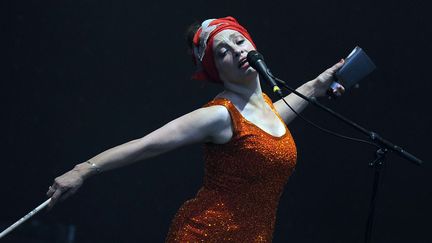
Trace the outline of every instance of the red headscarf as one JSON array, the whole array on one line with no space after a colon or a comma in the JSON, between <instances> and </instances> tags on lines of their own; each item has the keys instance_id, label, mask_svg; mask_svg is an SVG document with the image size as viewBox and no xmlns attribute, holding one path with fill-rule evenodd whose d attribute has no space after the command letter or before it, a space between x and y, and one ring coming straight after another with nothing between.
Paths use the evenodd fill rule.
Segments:
<instances>
[{"instance_id":1,"label":"red headscarf","mask_svg":"<svg viewBox=\"0 0 432 243\"><path fill-rule=\"evenodd\" d=\"M193 50L193 55L195 63L197 66L197 70L192 77L192 79L201 80L206 80L218 83L223 83L219 76L219 74L214 62L213 43L214 36L223 30L229 29L234 30L242 34L245 38L249 40L254 47L256 47L250 35L244 27L239 24L235 18L229 16L224 18L214 19L209 19L203 22L201 26L195 34L193 40L194 49Z\"/></svg>"}]
</instances>

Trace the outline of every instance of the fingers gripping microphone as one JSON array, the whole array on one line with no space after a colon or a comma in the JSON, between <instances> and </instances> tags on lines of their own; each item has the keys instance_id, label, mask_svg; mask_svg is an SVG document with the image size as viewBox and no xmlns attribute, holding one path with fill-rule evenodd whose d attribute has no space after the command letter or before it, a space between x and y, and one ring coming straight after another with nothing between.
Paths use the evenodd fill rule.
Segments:
<instances>
[{"instance_id":1,"label":"fingers gripping microphone","mask_svg":"<svg viewBox=\"0 0 432 243\"><path fill-rule=\"evenodd\" d=\"M264 80L265 80L271 85L273 92L277 93L278 94L282 97L283 96L281 91L276 82L269 73L269 70L265 64L263 56L258 52L254 50L253 50L249 52L247 56L247 60L250 66L256 70L261 76Z\"/></svg>"}]
</instances>

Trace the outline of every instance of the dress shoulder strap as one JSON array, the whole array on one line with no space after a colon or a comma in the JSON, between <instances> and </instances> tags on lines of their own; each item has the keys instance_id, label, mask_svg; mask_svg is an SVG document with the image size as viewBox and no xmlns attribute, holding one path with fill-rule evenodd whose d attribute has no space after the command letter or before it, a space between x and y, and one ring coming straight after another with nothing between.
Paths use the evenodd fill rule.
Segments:
<instances>
[{"instance_id":1,"label":"dress shoulder strap","mask_svg":"<svg viewBox=\"0 0 432 243\"><path fill-rule=\"evenodd\" d=\"M270 107L276 115L277 115L284 125L286 125L284 121L280 115L275 108L272 101L268 95L264 93L262 93L265 101L269 104Z\"/></svg>"},{"instance_id":2,"label":"dress shoulder strap","mask_svg":"<svg viewBox=\"0 0 432 243\"><path fill-rule=\"evenodd\" d=\"M268 95L263 92L262 94L264 99L269 105L271 109L275 111L275 109L273 103L271 99Z\"/></svg>"},{"instance_id":3,"label":"dress shoulder strap","mask_svg":"<svg viewBox=\"0 0 432 243\"><path fill-rule=\"evenodd\" d=\"M212 100L205 104L203 107L207 107L216 105L220 105L226 107L226 108L230 114L233 127L233 131L235 134L239 134L240 130L244 129L243 128L242 124L250 124L242 115L240 112L229 99L220 97L213 100ZM272 100L264 93L262 93L263 97L265 101L284 124L285 124L280 116L274 107L273 104Z\"/></svg>"},{"instance_id":4,"label":"dress shoulder strap","mask_svg":"<svg viewBox=\"0 0 432 243\"><path fill-rule=\"evenodd\" d=\"M240 113L237 109L231 102L231 101L225 98L215 98L214 100L210 101L203 106L203 107L207 107L216 105L220 105L225 107L228 111L231 117L231 119L233 127L233 132L236 134L241 125L240 123L242 117Z\"/></svg>"}]
</instances>

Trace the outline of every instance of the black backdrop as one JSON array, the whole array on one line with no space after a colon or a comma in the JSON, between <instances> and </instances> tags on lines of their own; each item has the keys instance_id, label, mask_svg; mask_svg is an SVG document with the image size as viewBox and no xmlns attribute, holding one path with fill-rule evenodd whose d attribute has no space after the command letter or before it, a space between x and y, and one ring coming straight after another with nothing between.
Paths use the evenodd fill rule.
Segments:
<instances>
[{"instance_id":1,"label":"black backdrop","mask_svg":"<svg viewBox=\"0 0 432 243\"><path fill-rule=\"evenodd\" d=\"M432 242L430 231L431 206L432 201L429 144L431 117L426 101L430 93L430 25L427 1L253 1L102 1L85 1L19 1L3 3L4 38L8 44L3 46L7 69L2 74L2 130L1 205L0 220L4 225L12 223L45 199L45 193L52 180L78 163L110 147L144 135L177 117L201 106L220 91L220 87L189 80L193 67L183 39L184 29L194 21L212 17L235 16L250 32L274 73L296 87L311 79L346 55L357 45L362 46L379 68L360 84L360 88L348 91L345 96L335 101L322 100L325 104L400 145L426 161L425 166L418 167L393 154L389 154L378 196L374 242ZM49 212L38 214L34 219L47 225L71 224L76 226L76 242L162 242L175 212L184 201L194 196L202 182L203 166L201 146L195 145L95 177L87 181L78 193ZM362 242L371 189L373 172L366 164L374 157L372 148L331 137L318 131L298 119L289 125L298 145L299 155L298 165L280 201L274 242ZM309 107L303 114L324 126L352 135L359 135L313 107ZM11 242L17 242L22 231L17 230L5 238Z\"/></svg>"}]
</instances>

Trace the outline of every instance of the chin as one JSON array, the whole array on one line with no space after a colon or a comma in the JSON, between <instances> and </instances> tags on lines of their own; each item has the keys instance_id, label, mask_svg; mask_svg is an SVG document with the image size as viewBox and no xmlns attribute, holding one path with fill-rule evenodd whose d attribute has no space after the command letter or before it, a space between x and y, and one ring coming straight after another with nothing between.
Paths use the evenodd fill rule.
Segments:
<instances>
[{"instance_id":1,"label":"chin","mask_svg":"<svg viewBox=\"0 0 432 243\"><path fill-rule=\"evenodd\" d=\"M258 75L257 71L253 68L252 67L248 67L245 72L247 75L254 74L254 75Z\"/></svg>"},{"instance_id":2,"label":"chin","mask_svg":"<svg viewBox=\"0 0 432 243\"><path fill-rule=\"evenodd\" d=\"M254 68L250 67L249 68L236 74L237 75L233 75L229 78L224 79L227 80L229 80L230 83L238 83L236 84L243 83L248 83L256 80L258 74Z\"/></svg>"},{"instance_id":3,"label":"chin","mask_svg":"<svg viewBox=\"0 0 432 243\"><path fill-rule=\"evenodd\" d=\"M251 67L249 67L245 72L244 78L246 79L250 79L255 80L257 78L258 74L255 69L254 69Z\"/></svg>"}]
</instances>

